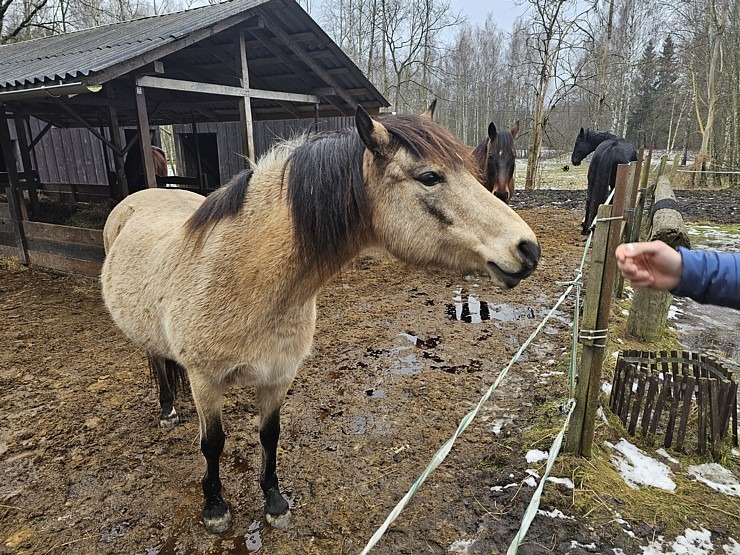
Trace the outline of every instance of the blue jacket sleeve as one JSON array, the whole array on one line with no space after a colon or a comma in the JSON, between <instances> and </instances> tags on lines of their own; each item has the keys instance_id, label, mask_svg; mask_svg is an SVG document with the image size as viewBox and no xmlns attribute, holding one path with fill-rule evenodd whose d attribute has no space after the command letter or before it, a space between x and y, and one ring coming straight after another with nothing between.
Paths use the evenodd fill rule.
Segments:
<instances>
[{"instance_id":1,"label":"blue jacket sleeve","mask_svg":"<svg viewBox=\"0 0 740 555\"><path fill-rule=\"evenodd\" d=\"M709 304L740 309L740 253L724 253L713 251L690 250L679 246L678 250L682 257L683 264L681 280L677 288L670 292L674 295L688 297L702 304Z\"/></svg>"}]
</instances>

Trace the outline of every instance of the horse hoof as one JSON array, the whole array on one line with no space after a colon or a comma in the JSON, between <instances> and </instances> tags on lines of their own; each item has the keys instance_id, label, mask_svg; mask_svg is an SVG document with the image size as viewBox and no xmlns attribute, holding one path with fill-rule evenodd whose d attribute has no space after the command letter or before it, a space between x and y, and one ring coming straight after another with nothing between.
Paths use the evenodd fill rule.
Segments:
<instances>
[{"instance_id":1,"label":"horse hoof","mask_svg":"<svg viewBox=\"0 0 740 555\"><path fill-rule=\"evenodd\" d=\"M265 512L265 517L267 522L272 528L279 529L284 529L290 526L292 519L290 510L287 510L286 512L280 515L273 515Z\"/></svg>"},{"instance_id":2,"label":"horse hoof","mask_svg":"<svg viewBox=\"0 0 740 555\"><path fill-rule=\"evenodd\" d=\"M220 535L228 531L233 526L232 517L230 511L227 509L226 513L220 516L214 517L203 517L203 523L205 528L208 533Z\"/></svg>"},{"instance_id":3,"label":"horse hoof","mask_svg":"<svg viewBox=\"0 0 740 555\"><path fill-rule=\"evenodd\" d=\"M175 428L179 423L179 416L173 410L173 413L165 417L161 417L159 423L159 427L169 431Z\"/></svg>"}]
</instances>

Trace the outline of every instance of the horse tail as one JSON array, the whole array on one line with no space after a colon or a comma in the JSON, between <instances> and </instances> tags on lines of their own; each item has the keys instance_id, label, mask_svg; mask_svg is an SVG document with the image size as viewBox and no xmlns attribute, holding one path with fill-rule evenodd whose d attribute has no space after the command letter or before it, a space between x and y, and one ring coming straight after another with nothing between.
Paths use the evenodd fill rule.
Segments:
<instances>
[{"instance_id":1,"label":"horse tail","mask_svg":"<svg viewBox=\"0 0 740 555\"><path fill-rule=\"evenodd\" d=\"M172 393L176 397L180 391L188 391L189 385L186 369L181 365L175 361L170 359L164 359L164 366L167 382ZM150 372L150 377L151 381L155 382L161 393L162 384L156 364L153 358L149 355L148 359Z\"/></svg>"}]
</instances>

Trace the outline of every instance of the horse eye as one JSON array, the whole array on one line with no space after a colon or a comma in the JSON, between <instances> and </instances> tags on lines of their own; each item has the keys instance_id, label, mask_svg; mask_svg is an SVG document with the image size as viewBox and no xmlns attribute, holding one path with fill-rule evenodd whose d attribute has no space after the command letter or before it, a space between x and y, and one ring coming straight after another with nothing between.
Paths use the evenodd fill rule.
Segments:
<instances>
[{"instance_id":1,"label":"horse eye","mask_svg":"<svg viewBox=\"0 0 740 555\"><path fill-rule=\"evenodd\" d=\"M426 172L416 177L416 180L423 184L424 186L429 187L433 186L443 181L443 177L439 174L435 172Z\"/></svg>"}]
</instances>

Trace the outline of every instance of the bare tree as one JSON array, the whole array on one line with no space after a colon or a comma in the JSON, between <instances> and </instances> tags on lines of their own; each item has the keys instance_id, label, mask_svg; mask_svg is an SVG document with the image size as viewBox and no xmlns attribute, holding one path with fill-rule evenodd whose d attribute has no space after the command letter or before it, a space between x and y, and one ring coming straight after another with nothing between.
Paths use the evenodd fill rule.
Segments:
<instances>
[{"instance_id":1,"label":"bare tree","mask_svg":"<svg viewBox=\"0 0 740 555\"><path fill-rule=\"evenodd\" d=\"M577 85L584 67L583 57L577 54L582 41L581 27L586 23L586 19L593 5L571 0L528 0L534 13L528 32L527 41L528 51L531 57L529 61L537 70L537 76L532 84L533 92L532 126L529 141L528 161L525 185L525 189L535 189L539 166L544 136L551 112Z\"/></svg>"}]
</instances>

